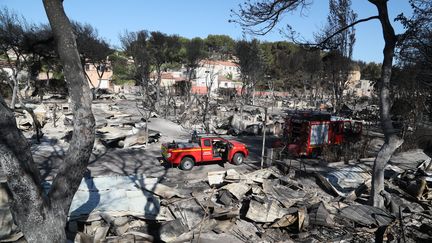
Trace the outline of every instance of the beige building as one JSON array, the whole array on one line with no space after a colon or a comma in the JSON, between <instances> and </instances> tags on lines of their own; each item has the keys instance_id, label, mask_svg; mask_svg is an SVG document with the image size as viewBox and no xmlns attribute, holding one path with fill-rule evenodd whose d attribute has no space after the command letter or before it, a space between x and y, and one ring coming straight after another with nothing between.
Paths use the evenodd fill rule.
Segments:
<instances>
[{"instance_id":1,"label":"beige building","mask_svg":"<svg viewBox=\"0 0 432 243\"><path fill-rule=\"evenodd\" d=\"M360 71L351 71L345 84L345 88L343 92L343 95L347 96L364 97L371 97L373 94L374 87L373 86L373 82L369 80L362 80Z\"/></svg>"},{"instance_id":2,"label":"beige building","mask_svg":"<svg viewBox=\"0 0 432 243\"><path fill-rule=\"evenodd\" d=\"M176 82L185 80L185 77L183 77L183 73L181 72L162 72L161 75L161 87L172 87ZM155 80L157 79L155 71L154 73L152 73L150 77Z\"/></svg>"},{"instance_id":3,"label":"beige building","mask_svg":"<svg viewBox=\"0 0 432 243\"><path fill-rule=\"evenodd\" d=\"M86 64L85 65L85 72L88 78L89 82L90 88L109 89L113 88L112 87L111 81L113 73L111 66L107 64L103 66L96 66L92 64L88 63Z\"/></svg>"}]
</instances>

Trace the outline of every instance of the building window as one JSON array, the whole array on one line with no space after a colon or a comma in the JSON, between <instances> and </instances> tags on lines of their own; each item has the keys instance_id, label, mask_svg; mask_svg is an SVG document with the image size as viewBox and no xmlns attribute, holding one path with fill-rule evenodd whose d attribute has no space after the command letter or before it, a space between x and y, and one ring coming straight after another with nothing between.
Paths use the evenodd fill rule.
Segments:
<instances>
[{"instance_id":1,"label":"building window","mask_svg":"<svg viewBox=\"0 0 432 243\"><path fill-rule=\"evenodd\" d=\"M88 71L90 70L90 64L85 64L85 70Z\"/></svg>"}]
</instances>

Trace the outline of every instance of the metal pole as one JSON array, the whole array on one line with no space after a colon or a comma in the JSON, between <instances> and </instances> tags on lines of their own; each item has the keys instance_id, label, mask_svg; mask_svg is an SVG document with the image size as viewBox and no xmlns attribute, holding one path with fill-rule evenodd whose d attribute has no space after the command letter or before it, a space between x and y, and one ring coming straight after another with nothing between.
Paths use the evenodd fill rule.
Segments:
<instances>
[{"instance_id":1,"label":"metal pole","mask_svg":"<svg viewBox=\"0 0 432 243\"><path fill-rule=\"evenodd\" d=\"M263 123L263 137L262 146L261 163L261 169L263 168L264 160L265 149L266 133L266 129L267 113L267 107L264 107L265 113L265 115Z\"/></svg>"}]
</instances>

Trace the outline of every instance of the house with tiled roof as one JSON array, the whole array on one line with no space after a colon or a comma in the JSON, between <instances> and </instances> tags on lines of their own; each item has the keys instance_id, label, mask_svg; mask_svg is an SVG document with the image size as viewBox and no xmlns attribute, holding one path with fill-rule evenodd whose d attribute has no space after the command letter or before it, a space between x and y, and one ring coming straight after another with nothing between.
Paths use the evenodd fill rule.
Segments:
<instances>
[{"instance_id":1,"label":"house with tiled roof","mask_svg":"<svg viewBox=\"0 0 432 243\"><path fill-rule=\"evenodd\" d=\"M209 92L213 93L217 92L219 88L237 88L239 85L241 88L241 83L236 81L240 79L240 72L238 64L232 61L228 61L210 60L207 59L200 62L200 66L196 69L195 74L195 78L192 83L192 93L205 94Z\"/></svg>"},{"instance_id":2,"label":"house with tiled roof","mask_svg":"<svg viewBox=\"0 0 432 243\"><path fill-rule=\"evenodd\" d=\"M218 76L218 88L221 89L225 88L226 89L233 89L237 90L238 93L240 93L242 88L242 82L233 80L228 78L224 76Z\"/></svg>"}]
</instances>

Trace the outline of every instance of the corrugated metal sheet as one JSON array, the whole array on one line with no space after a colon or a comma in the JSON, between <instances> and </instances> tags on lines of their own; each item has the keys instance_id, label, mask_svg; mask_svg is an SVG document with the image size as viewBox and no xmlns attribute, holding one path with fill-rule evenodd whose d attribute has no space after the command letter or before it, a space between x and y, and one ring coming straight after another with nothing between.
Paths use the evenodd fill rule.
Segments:
<instances>
[{"instance_id":1,"label":"corrugated metal sheet","mask_svg":"<svg viewBox=\"0 0 432 243\"><path fill-rule=\"evenodd\" d=\"M160 200L158 196L148 191L140 188L152 189L158 187L157 178L147 178L132 176L107 176L109 177L84 178L74 196L69 212L69 217L74 219L77 218L83 218L89 221L100 219L99 213L107 213L113 216L123 216L130 215L146 219L165 220L171 220L173 217L166 208L161 208L160 204ZM44 188L49 189L50 183L46 183Z\"/></svg>"},{"instance_id":2,"label":"corrugated metal sheet","mask_svg":"<svg viewBox=\"0 0 432 243\"><path fill-rule=\"evenodd\" d=\"M353 191L372 176L367 171L360 167L356 166L351 166L349 167L345 167L334 170L320 175L321 180L329 187L333 189L334 192L341 196L346 197L349 193Z\"/></svg>"}]
</instances>

